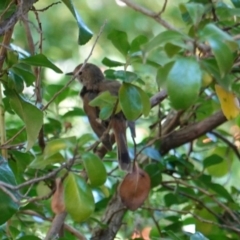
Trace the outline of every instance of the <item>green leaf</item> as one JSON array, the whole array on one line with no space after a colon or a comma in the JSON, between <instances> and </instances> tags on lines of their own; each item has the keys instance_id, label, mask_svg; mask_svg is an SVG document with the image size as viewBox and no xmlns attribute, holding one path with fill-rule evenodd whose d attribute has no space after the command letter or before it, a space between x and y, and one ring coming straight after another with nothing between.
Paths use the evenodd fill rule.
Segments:
<instances>
[{"instance_id":1,"label":"green leaf","mask_svg":"<svg viewBox=\"0 0 240 240\"><path fill-rule=\"evenodd\" d=\"M17 6L18 5L14 3L9 0L1 0L0 3L0 11L1 21L2 21L8 18L16 11Z\"/></svg>"},{"instance_id":2,"label":"green leaf","mask_svg":"<svg viewBox=\"0 0 240 240\"><path fill-rule=\"evenodd\" d=\"M223 162L223 158L216 154L214 154L204 159L203 164L204 168L207 168L213 165L219 164L219 163Z\"/></svg>"},{"instance_id":3,"label":"green leaf","mask_svg":"<svg viewBox=\"0 0 240 240\"><path fill-rule=\"evenodd\" d=\"M21 63L25 63L30 65L33 66L37 66L46 67L51 69L58 73L62 73L61 69L60 69L49 60L45 55L41 54L36 54L36 55L25 58L20 60Z\"/></svg>"},{"instance_id":4,"label":"green leaf","mask_svg":"<svg viewBox=\"0 0 240 240\"><path fill-rule=\"evenodd\" d=\"M160 163L156 164L157 163L151 163L153 164L148 164L145 168L145 170L148 174L150 176L151 182L151 188L158 186L161 183L162 179L162 165Z\"/></svg>"},{"instance_id":5,"label":"green leaf","mask_svg":"<svg viewBox=\"0 0 240 240\"><path fill-rule=\"evenodd\" d=\"M41 239L33 235L26 235L24 236L17 239L19 240L41 240Z\"/></svg>"},{"instance_id":6,"label":"green leaf","mask_svg":"<svg viewBox=\"0 0 240 240\"><path fill-rule=\"evenodd\" d=\"M0 191L0 200L1 198L0 205L0 213L1 211L0 218L0 225L4 224L7 221L11 218L13 214L14 214L18 211L19 207L19 205L12 200L13 199L1 190ZM16 182L15 177L11 169L9 168L8 164L9 163L0 156L0 181L2 181L8 184L10 184L14 186L16 185ZM20 200L18 197L17 192L15 192L11 190L9 190L15 197L16 199Z\"/></svg>"},{"instance_id":7,"label":"green leaf","mask_svg":"<svg viewBox=\"0 0 240 240\"><path fill-rule=\"evenodd\" d=\"M142 112L145 117L148 116L149 113L151 109L151 105L150 100L146 92L142 90L142 89L138 87L138 90L140 93L142 105Z\"/></svg>"},{"instance_id":8,"label":"green leaf","mask_svg":"<svg viewBox=\"0 0 240 240\"><path fill-rule=\"evenodd\" d=\"M157 76L156 78L158 86L161 87L166 88L167 78L169 73L171 69L174 64L174 62L170 62L164 65L165 66L160 66L158 67Z\"/></svg>"},{"instance_id":9,"label":"green leaf","mask_svg":"<svg viewBox=\"0 0 240 240\"><path fill-rule=\"evenodd\" d=\"M35 80L35 76L30 71L23 67L24 64L18 64L16 65L9 70L11 71L17 75L22 78L22 80L26 83L27 87L31 86L32 84Z\"/></svg>"},{"instance_id":10,"label":"green leaf","mask_svg":"<svg viewBox=\"0 0 240 240\"><path fill-rule=\"evenodd\" d=\"M25 123L27 135L27 142L26 151L30 150L33 145L34 145L37 138L40 130L43 124L43 112L40 110L35 106L19 95L14 91L6 90L5 92L6 96L10 98L10 104L12 108L22 120Z\"/></svg>"},{"instance_id":11,"label":"green leaf","mask_svg":"<svg viewBox=\"0 0 240 240\"><path fill-rule=\"evenodd\" d=\"M167 43L164 47L164 49L168 56L169 57L171 58L175 55L180 51L181 51L182 48L171 43Z\"/></svg>"},{"instance_id":12,"label":"green leaf","mask_svg":"<svg viewBox=\"0 0 240 240\"><path fill-rule=\"evenodd\" d=\"M70 172L64 182L64 198L67 212L68 212L74 221L78 222L82 222L89 218L92 213L93 213L94 209L94 199L90 188L82 178Z\"/></svg>"},{"instance_id":13,"label":"green leaf","mask_svg":"<svg viewBox=\"0 0 240 240\"><path fill-rule=\"evenodd\" d=\"M172 43L173 45L178 46L185 49L191 50L190 46L185 43L185 40L189 39L189 37L179 32L171 30L167 30L159 34L147 43L141 46L144 52L148 52L158 47L163 46L168 43Z\"/></svg>"},{"instance_id":14,"label":"green leaf","mask_svg":"<svg viewBox=\"0 0 240 240\"><path fill-rule=\"evenodd\" d=\"M135 120L139 117L142 112L143 108L141 96L139 89L135 86L129 83L125 83L125 81L121 86L119 92L119 100L121 108L125 116L128 120Z\"/></svg>"},{"instance_id":15,"label":"green leaf","mask_svg":"<svg viewBox=\"0 0 240 240\"><path fill-rule=\"evenodd\" d=\"M102 62L105 66L112 67L124 66L126 64L124 63L123 63L109 59L110 58L105 57L102 61Z\"/></svg>"},{"instance_id":16,"label":"green leaf","mask_svg":"<svg viewBox=\"0 0 240 240\"><path fill-rule=\"evenodd\" d=\"M229 169L231 166L234 158L232 152L228 153L228 151L226 147L219 147L213 150L212 155L217 155L221 157L222 157L223 160L220 163L212 165L206 168L207 172L212 176L215 177L220 178L228 174L229 174ZM226 154L227 153L229 154Z\"/></svg>"},{"instance_id":17,"label":"green leaf","mask_svg":"<svg viewBox=\"0 0 240 240\"><path fill-rule=\"evenodd\" d=\"M114 76L119 79L120 79L125 82L128 82L129 83L134 81L138 79L138 75L136 73L128 71L120 70L116 71L114 71Z\"/></svg>"},{"instance_id":18,"label":"green leaf","mask_svg":"<svg viewBox=\"0 0 240 240\"><path fill-rule=\"evenodd\" d=\"M112 44L126 57L128 54L129 49L130 51L130 45L128 41L126 32L117 30L112 30L108 36L108 39L111 40Z\"/></svg>"},{"instance_id":19,"label":"green leaf","mask_svg":"<svg viewBox=\"0 0 240 240\"><path fill-rule=\"evenodd\" d=\"M9 71L8 88L9 88L16 91L17 93L21 93L23 91L24 87L23 79L13 72L11 71Z\"/></svg>"},{"instance_id":20,"label":"green leaf","mask_svg":"<svg viewBox=\"0 0 240 240\"><path fill-rule=\"evenodd\" d=\"M44 169L48 166L57 163L63 163L65 160L65 158L58 152L48 157L44 158L44 156L38 156L30 163L29 167L35 169Z\"/></svg>"},{"instance_id":21,"label":"green leaf","mask_svg":"<svg viewBox=\"0 0 240 240\"><path fill-rule=\"evenodd\" d=\"M107 106L102 107L99 114L99 118L103 120L106 120L110 118L113 112L113 110L114 106L110 105L105 105Z\"/></svg>"},{"instance_id":22,"label":"green leaf","mask_svg":"<svg viewBox=\"0 0 240 240\"><path fill-rule=\"evenodd\" d=\"M130 52L133 53L140 51L141 51L141 45L142 45L148 42L148 38L144 35L140 35L136 37L131 43L130 48Z\"/></svg>"},{"instance_id":23,"label":"green leaf","mask_svg":"<svg viewBox=\"0 0 240 240\"><path fill-rule=\"evenodd\" d=\"M184 4L181 4L181 8L185 9L185 11L187 11L191 19L193 24L196 26L199 24L202 19L203 14L205 13L205 9L203 5L198 3L188 3Z\"/></svg>"},{"instance_id":24,"label":"green leaf","mask_svg":"<svg viewBox=\"0 0 240 240\"><path fill-rule=\"evenodd\" d=\"M117 97L112 95L109 91L104 91L92 100L91 100L89 104L90 106L94 106L103 107L107 105L111 105L114 106L116 102L117 98Z\"/></svg>"},{"instance_id":25,"label":"green leaf","mask_svg":"<svg viewBox=\"0 0 240 240\"><path fill-rule=\"evenodd\" d=\"M223 77L230 72L233 65L234 59L234 57L231 51L227 45L221 41L220 41L217 39L210 39L208 40L214 55L216 58L221 75L221 77Z\"/></svg>"},{"instance_id":26,"label":"green leaf","mask_svg":"<svg viewBox=\"0 0 240 240\"><path fill-rule=\"evenodd\" d=\"M18 63L18 53L17 51L13 51L9 50L8 52L7 50L6 61L6 62L9 68Z\"/></svg>"},{"instance_id":27,"label":"green leaf","mask_svg":"<svg viewBox=\"0 0 240 240\"><path fill-rule=\"evenodd\" d=\"M84 111L80 108L74 107L76 108L74 108L71 110L67 112L63 115L62 114L62 118L65 118L72 117L70 118L74 117L85 116L85 115Z\"/></svg>"},{"instance_id":28,"label":"green leaf","mask_svg":"<svg viewBox=\"0 0 240 240\"><path fill-rule=\"evenodd\" d=\"M76 144L76 138L74 135L73 137L61 138L52 140L48 142L47 142L46 146L44 150L44 159L46 159L62 150L65 150L69 148L73 148Z\"/></svg>"},{"instance_id":29,"label":"green leaf","mask_svg":"<svg viewBox=\"0 0 240 240\"><path fill-rule=\"evenodd\" d=\"M107 173L104 165L101 159L96 155L90 152L86 153L85 152L82 156L83 163L87 173L87 175L90 181L91 186L95 187L100 186L104 184L107 178Z\"/></svg>"},{"instance_id":30,"label":"green leaf","mask_svg":"<svg viewBox=\"0 0 240 240\"><path fill-rule=\"evenodd\" d=\"M201 38L203 41L207 41L212 40L220 41L227 44L229 48L233 51L237 50L238 49L238 45L236 41L234 41L234 40L231 35L230 35L221 29L219 28L215 25L211 23L209 23L204 27L200 33Z\"/></svg>"},{"instance_id":31,"label":"green leaf","mask_svg":"<svg viewBox=\"0 0 240 240\"><path fill-rule=\"evenodd\" d=\"M178 58L174 63L171 69L168 74L167 79L167 89L170 99L172 106L176 109L185 109L190 106L197 100L201 85L202 77L202 73L199 64L195 58Z\"/></svg>"},{"instance_id":32,"label":"green leaf","mask_svg":"<svg viewBox=\"0 0 240 240\"><path fill-rule=\"evenodd\" d=\"M240 0L231 0L231 1L236 8L240 8Z\"/></svg>"},{"instance_id":33,"label":"green leaf","mask_svg":"<svg viewBox=\"0 0 240 240\"><path fill-rule=\"evenodd\" d=\"M218 194L218 196L221 196L227 200L231 202L235 202L234 201L232 197L228 192L222 185L214 183L211 183L207 185L207 186Z\"/></svg>"},{"instance_id":34,"label":"green leaf","mask_svg":"<svg viewBox=\"0 0 240 240\"><path fill-rule=\"evenodd\" d=\"M79 45L83 45L87 43L91 38L93 34L91 30L88 28L79 15L72 2L72 0L62 0L71 12L75 19L76 19L78 26L79 30L78 43Z\"/></svg>"}]
</instances>

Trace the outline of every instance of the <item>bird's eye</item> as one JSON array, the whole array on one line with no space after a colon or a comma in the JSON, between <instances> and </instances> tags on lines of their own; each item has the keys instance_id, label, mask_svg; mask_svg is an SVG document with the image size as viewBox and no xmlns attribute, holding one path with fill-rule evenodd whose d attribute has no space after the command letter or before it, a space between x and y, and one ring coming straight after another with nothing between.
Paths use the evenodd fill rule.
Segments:
<instances>
[{"instance_id":1,"label":"bird's eye","mask_svg":"<svg viewBox=\"0 0 240 240\"><path fill-rule=\"evenodd\" d=\"M82 75L82 71L81 72L80 70L79 75Z\"/></svg>"}]
</instances>

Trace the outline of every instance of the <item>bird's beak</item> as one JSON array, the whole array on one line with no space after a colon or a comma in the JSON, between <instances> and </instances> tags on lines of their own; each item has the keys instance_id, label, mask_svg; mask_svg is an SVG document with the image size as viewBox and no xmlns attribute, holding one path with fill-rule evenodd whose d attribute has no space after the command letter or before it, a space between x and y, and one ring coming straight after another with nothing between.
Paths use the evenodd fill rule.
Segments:
<instances>
[{"instance_id":1,"label":"bird's beak","mask_svg":"<svg viewBox=\"0 0 240 240\"><path fill-rule=\"evenodd\" d=\"M66 75L70 75L71 76L75 74L73 72L69 72L69 73L64 74Z\"/></svg>"}]
</instances>

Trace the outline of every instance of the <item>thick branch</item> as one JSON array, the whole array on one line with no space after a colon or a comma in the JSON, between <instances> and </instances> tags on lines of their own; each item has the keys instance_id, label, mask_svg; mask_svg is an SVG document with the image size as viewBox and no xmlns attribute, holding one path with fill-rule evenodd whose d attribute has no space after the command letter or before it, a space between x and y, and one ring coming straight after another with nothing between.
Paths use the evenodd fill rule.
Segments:
<instances>
[{"instance_id":1,"label":"thick branch","mask_svg":"<svg viewBox=\"0 0 240 240\"><path fill-rule=\"evenodd\" d=\"M122 222L122 219L126 211L126 209L121 201L120 197L118 195L118 191L116 191L115 194L109 203L103 218L101 221L104 224L106 224L106 228L101 228L95 229L95 230L91 239L92 240L97 240L114 239L115 236L121 226Z\"/></svg>"},{"instance_id":2,"label":"thick branch","mask_svg":"<svg viewBox=\"0 0 240 240\"><path fill-rule=\"evenodd\" d=\"M200 122L189 125L177 131L175 131L169 134L165 137L163 137L160 150L161 154L165 154L170 150L174 148L178 147L195 139L210 131L227 121L221 110L213 115L205 119Z\"/></svg>"},{"instance_id":3,"label":"thick branch","mask_svg":"<svg viewBox=\"0 0 240 240\"><path fill-rule=\"evenodd\" d=\"M59 234L60 230L62 227L64 223L65 217L66 219L67 214L66 212L62 212L64 213L57 214L54 218L52 222L51 226L45 238L43 239L45 240L49 240L54 239L58 237L57 234L58 232Z\"/></svg>"},{"instance_id":4,"label":"thick branch","mask_svg":"<svg viewBox=\"0 0 240 240\"><path fill-rule=\"evenodd\" d=\"M0 23L0 36L6 33L9 29L13 28L17 21L24 15L25 15L37 0L28 0L26 1L21 1L22 4L18 4L18 7L15 13L9 18L5 20Z\"/></svg>"}]
</instances>

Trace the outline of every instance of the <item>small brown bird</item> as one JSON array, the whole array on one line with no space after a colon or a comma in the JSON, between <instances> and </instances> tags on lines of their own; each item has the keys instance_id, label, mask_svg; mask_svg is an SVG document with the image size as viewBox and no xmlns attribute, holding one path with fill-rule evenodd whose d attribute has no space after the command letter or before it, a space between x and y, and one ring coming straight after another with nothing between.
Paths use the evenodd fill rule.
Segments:
<instances>
[{"instance_id":1,"label":"small brown bird","mask_svg":"<svg viewBox=\"0 0 240 240\"><path fill-rule=\"evenodd\" d=\"M121 86L119 82L111 80L106 80L102 72L97 66L93 64L87 63L84 67L79 73L79 71L83 64L78 65L72 73L68 73L68 75L74 75L74 76L78 73L76 77L83 86L80 95L83 101L83 107L88 117L91 127L98 137L102 139L102 143L108 150L112 150L112 143L109 135L106 131L109 125L113 130L118 151L118 158L119 164L121 169L126 170L130 170L130 163L131 161L128 152L126 137L127 119L126 121L125 117L122 112L116 114L111 117L111 119L99 121L99 117L100 109L97 107L90 106L89 102L104 91L109 91L113 96L118 96L118 92ZM103 137L104 134L108 134L107 135Z\"/></svg>"}]
</instances>

